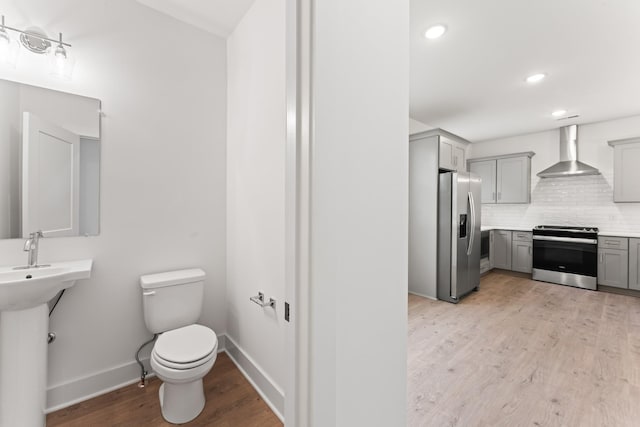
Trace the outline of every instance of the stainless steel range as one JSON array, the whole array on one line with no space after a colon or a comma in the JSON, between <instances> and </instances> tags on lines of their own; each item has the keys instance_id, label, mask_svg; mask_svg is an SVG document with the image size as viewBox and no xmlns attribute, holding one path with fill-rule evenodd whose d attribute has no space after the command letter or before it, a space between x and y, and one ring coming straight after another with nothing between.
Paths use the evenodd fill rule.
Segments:
<instances>
[{"instance_id":1,"label":"stainless steel range","mask_svg":"<svg viewBox=\"0 0 640 427\"><path fill-rule=\"evenodd\" d=\"M533 228L533 279L537 280L595 290L597 289L597 239L598 229L594 227L583 227L551 226L544 225Z\"/></svg>"}]
</instances>

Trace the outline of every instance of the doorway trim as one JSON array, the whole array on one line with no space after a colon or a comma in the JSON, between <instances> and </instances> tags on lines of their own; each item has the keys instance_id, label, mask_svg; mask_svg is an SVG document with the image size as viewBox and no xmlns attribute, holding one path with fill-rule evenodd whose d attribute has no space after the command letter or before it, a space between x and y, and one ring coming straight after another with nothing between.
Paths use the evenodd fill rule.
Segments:
<instances>
[{"instance_id":1,"label":"doorway trim","mask_svg":"<svg viewBox=\"0 0 640 427\"><path fill-rule=\"evenodd\" d=\"M286 0L286 112L285 209L285 299L290 305L290 322L286 328L286 362L289 367L285 381L285 427L305 427L309 425L310 401L310 391L309 310L310 210L311 151L313 130L312 89L312 24L313 0Z\"/></svg>"}]
</instances>

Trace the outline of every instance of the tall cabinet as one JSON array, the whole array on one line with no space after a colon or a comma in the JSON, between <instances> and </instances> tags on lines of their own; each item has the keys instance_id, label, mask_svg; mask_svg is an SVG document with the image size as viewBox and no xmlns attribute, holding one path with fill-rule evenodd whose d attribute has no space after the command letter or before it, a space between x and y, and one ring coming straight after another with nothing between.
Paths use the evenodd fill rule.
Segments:
<instances>
[{"instance_id":1,"label":"tall cabinet","mask_svg":"<svg viewBox=\"0 0 640 427\"><path fill-rule=\"evenodd\" d=\"M470 172L479 175L482 180L482 204L501 203L530 203L531 185L531 157L536 154L533 152L525 152L493 157L487 157L468 160L468 168Z\"/></svg>"},{"instance_id":2,"label":"tall cabinet","mask_svg":"<svg viewBox=\"0 0 640 427\"><path fill-rule=\"evenodd\" d=\"M409 139L409 292L418 295L433 298L437 298L437 256L438 192L438 176L440 171L466 171L466 152L469 142L455 135L441 129L432 130L411 135Z\"/></svg>"}]
</instances>

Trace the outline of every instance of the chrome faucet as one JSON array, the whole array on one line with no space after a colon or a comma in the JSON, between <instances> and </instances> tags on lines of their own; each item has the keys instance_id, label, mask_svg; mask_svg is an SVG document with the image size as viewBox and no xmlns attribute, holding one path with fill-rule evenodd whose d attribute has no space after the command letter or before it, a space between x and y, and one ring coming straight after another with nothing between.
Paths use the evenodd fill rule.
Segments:
<instances>
[{"instance_id":1,"label":"chrome faucet","mask_svg":"<svg viewBox=\"0 0 640 427\"><path fill-rule=\"evenodd\" d=\"M39 239L44 236L42 232L43 231L40 230L30 233L29 238L26 240L23 251L28 252L28 268L38 267L37 263L38 259Z\"/></svg>"}]
</instances>

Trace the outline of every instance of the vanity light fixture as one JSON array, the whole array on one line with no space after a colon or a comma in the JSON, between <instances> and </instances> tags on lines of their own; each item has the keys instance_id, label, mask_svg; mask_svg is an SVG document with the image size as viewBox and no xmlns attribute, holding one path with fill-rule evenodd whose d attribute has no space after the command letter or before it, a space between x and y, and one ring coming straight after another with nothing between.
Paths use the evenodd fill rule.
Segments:
<instances>
[{"instance_id":1,"label":"vanity light fixture","mask_svg":"<svg viewBox=\"0 0 640 427\"><path fill-rule=\"evenodd\" d=\"M538 83L546 78L546 73L538 73L529 76L526 78L526 82L530 84Z\"/></svg>"},{"instance_id":2,"label":"vanity light fixture","mask_svg":"<svg viewBox=\"0 0 640 427\"><path fill-rule=\"evenodd\" d=\"M441 24L436 24L438 25L434 25L427 29L424 35L427 39L435 39L439 38L447 31L447 27L445 25Z\"/></svg>"},{"instance_id":3,"label":"vanity light fixture","mask_svg":"<svg viewBox=\"0 0 640 427\"><path fill-rule=\"evenodd\" d=\"M0 62L14 66L16 62L20 45L21 44L30 52L40 55L50 55L50 67L52 74L64 78L70 78L75 64L74 60L70 55L68 49L72 46L64 41L60 32L57 40L49 38L43 30L35 27L31 27L23 30L5 25L5 18L3 14L1 18L0 31ZM7 30L20 34L19 35L20 44L10 36ZM51 52L52 44L57 44L56 48Z\"/></svg>"}]
</instances>

